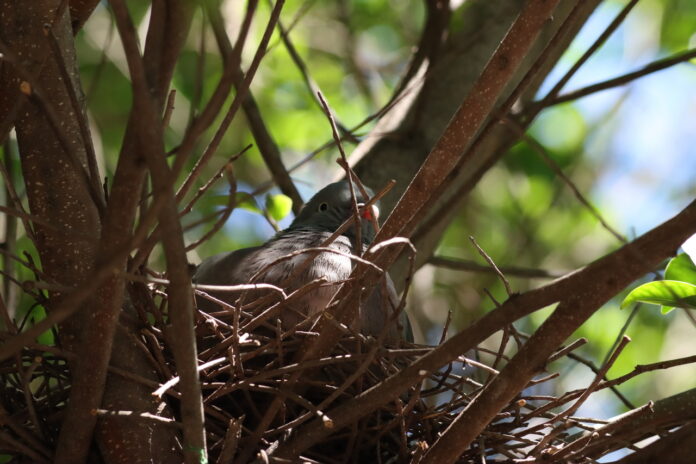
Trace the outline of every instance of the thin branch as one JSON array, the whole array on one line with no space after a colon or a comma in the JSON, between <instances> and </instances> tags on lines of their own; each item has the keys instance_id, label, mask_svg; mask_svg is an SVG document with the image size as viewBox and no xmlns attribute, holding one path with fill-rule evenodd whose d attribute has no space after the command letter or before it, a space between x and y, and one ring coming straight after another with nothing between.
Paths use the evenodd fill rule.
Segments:
<instances>
[{"instance_id":1,"label":"thin branch","mask_svg":"<svg viewBox=\"0 0 696 464\"><path fill-rule=\"evenodd\" d=\"M208 24L205 20L206 13L206 9L202 7L201 12L202 18L201 22L198 55L196 61L194 85L195 85L193 95L191 99L189 110L189 124L193 123L197 114L198 108L202 99L205 76L207 46L206 39L208 32Z\"/></svg>"},{"instance_id":2,"label":"thin branch","mask_svg":"<svg viewBox=\"0 0 696 464\"><path fill-rule=\"evenodd\" d=\"M183 216L192 211L195 204L218 180L224 176L228 166L239 158L249 150L253 145L249 144L237 153L228 159L227 163L223 164L218 170L203 186L199 188L191 199L181 211L179 216Z\"/></svg>"},{"instance_id":3,"label":"thin branch","mask_svg":"<svg viewBox=\"0 0 696 464\"><path fill-rule=\"evenodd\" d=\"M235 161L250 149L253 145L248 145L236 154L229 158L228 162L221 166L215 174L200 188L179 213L179 216L182 217L190 212L195 204L212 186L218 179L224 176L225 172L229 170ZM150 254L162 236L159 225L152 232L145 242L138 250L135 256L130 260L129 267L130 270L137 269L147 261ZM213 227L214 231L218 230L222 227L234 208L233 204L236 199L233 193L228 200L228 206L184 227L185 232L202 224L206 224L211 220L215 219L216 223ZM188 246L191 250L203 242L199 240L195 247ZM206 240L210 237L206 233Z\"/></svg>"},{"instance_id":4,"label":"thin branch","mask_svg":"<svg viewBox=\"0 0 696 464\"><path fill-rule=\"evenodd\" d=\"M589 386L585 388L583 392L571 406L555 415L549 422L560 422L561 424L545 436L529 454L537 455L545 449L547 444L556 437L559 433L567 428L565 419L574 414L587 399L593 393L597 390L597 386L618 358L618 357L625 347L631 340L628 336L624 336L615 350L611 352L608 360L596 374Z\"/></svg>"},{"instance_id":5,"label":"thin branch","mask_svg":"<svg viewBox=\"0 0 696 464\"><path fill-rule=\"evenodd\" d=\"M195 147L197 141L214 121L227 98L231 89L234 75L239 65L243 48L250 30L252 21L258 4L258 0L249 0L247 4L247 8L242 22L229 65L224 67L222 75L211 97L196 119L190 123L183 140L172 152L177 153L177 159L184 158L179 163L183 166ZM181 190L176 194L179 202L186 192ZM178 174L181 170L181 166L174 170Z\"/></svg>"},{"instance_id":6,"label":"thin branch","mask_svg":"<svg viewBox=\"0 0 696 464\"><path fill-rule=\"evenodd\" d=\"M258 106L251 91L247 90L247 95L243 98L242 106L258 148L274 180L283 193L292 199L292 207L295 214L299 214L303 201L288 172L283 163L280 149L267 128ZM245 85L241 68L234 60L233 48L226 33L224 22L218 9L208 9L214 34L225 63L230 66L237 66L233 71L234 85L238 92L243 91Z\"/></svg>"},{"instance_id":7,"label":"thin branch","mask_svg":"<svg viewBox=\"0 0 696 464\"><path fill-rule=\"evenodd\" d=\"M696 363L696 355L658 362L644 365L639 364L630 372L624 375L611 380L606 380L599 385L599 388L606 388L621 384L635 377L644 373L659 370L667 369L688 364Z\"/></svg>"},{"instance_id":8,"label":"thin branch","mask_svg":"<svg viewBox=\"0 0 696 464\"><path fill-rule=\"evenodd\" d=\"M21 212L22 216L18 216L21 220L26 234L32 243L36 244L35 233L32 225L29 219L29 215L24 208L15 188L13 174L11 170L12 160L12 156L10 152L10 145L8 140L4 144L4 162L0 164L0 173L3 179L7 197L11 202L15 210Z\"/></svg>"},{"instance_id":9,"label":"thin branch","mask_svg":"<svg viewBox=\"0 0 696 464\"><path fill-rule=\"evenodd\" d=\"M598 92L627 84L637 79L687 61L696 58L696 49L690 49L653 62L633 72L595 84L561 95L546 102L547 107L579 99Z\"/></svg>"},{"instance_id":10,"label":"thin branch","mask_svg":"<svg viewBox=\"0 0 696 464\"><path fill-rule=\"evenodd\" d=\"M562 77L539 103L542 108L548 106L550 101L557 97L560 92L563 88L589 58L598 50L623 22L627 16L639 0L630 0L592 44L574 64ZM532 104L534 114L526 117L532 119L538 114L539 108L535 108L535 104Z\"/></svg>"},{"instance_id":11,"label":"thin branch","mask_svg":"<svg viewBox=\"0 0 696 464\"><path fill-rule=\"evenodd\" d=\"M486 273L495 273L495 271L489 266L478 263L474 261L460 259L440 256L433 256L427 261L431 265L448 269L466 271ZM560 278L564 273L542 269L525 268L509 266L500 266L499 270L505 274L516 277L531 278Z\"/></svg>"},{"instance_id":12,"label":"thin branch","mask_svg":"<svg viewBox=\"0 0 696 464\"><path fill-rule=\"evenodd\" d=\"M328 104L322 94L318 90L317 95L323 111L329 122L332 131L332 135L339 151L343 165L348 168L347 175L349 182L348 182L351 199L354 233L354 252L361 256L363 252L362 237L362 228L359 209L355 189L355 181L349 167L346 155L341 142L337 124L334 116Z\"/></svg>"},{"instance_id":13,"label":"thin branch","mask_svg":"<svg viewBox=\"0 0 696 464\"><path fill-rule=\"evenodd\" d=\"M357 38L351 23L349 8L346 0L338 0L338 20L343 24L346 33L342 40L343 50L347 67L355 82L359 93L363 98L369 107L376 107L376 99L370 84L358 62L357 55L356 44Z\"/></svg>"},{"instance_id":14,"label":"thin branch","mask_svg":"<svg viewBox=\"0 0 696 464\"><path fill-rule=\"evenodd\" d=\"M589 341L584 337L579 339L567 346L561 349L549 357L547 364L553 362L567 355L581 346L585 345Z\"/></svg>"},{"instance_id":15,"label":"thin branch","mask_svg":"<svg viewBox=\"0 0 696 464\"><path fill-rule=\"evenodd\" d=\"M171 117L175 108L176 93L176 89L171 89L168 95L168 97L166 102L164 114L162 120L162 125L164 128L168 127L170 123Z\"/></svg>"},{"instance_id":16,"label":"thin branch","mask_svg":"<svg viewBox=\"0 0 696 464\"><path fill-rule=\"evenodd\" d=\"M239 108L246 97L251 83L259 66L285 1L277 0L272 11L256 53L244 77L242 84L237 88L237 92L228 110L204 152L195 164L177 192L177 199L181 199L190 189L203 168L215 153ZM183 168L188 152L182 148L177 154L173 169L174 176L178 175ZM233 76L237 69L232 69Z\"/></svg>"},{"instance_id":17,"label":"thin branch","mask_svg":"<svg viewBox=\"0 0 696 464\"><path fill-rule=\"evenodd\" d=\"M579 202L586 208L588 212L598 220L602 227L622 243L627 243L627 239L609 224L603 217L599 210L586 198L575 184L562 170L549 155L544 147L535 138L530 135L525 133L522 127L515 121L509 118L505 118L504 122L510 126L518 135L521 139L525 141L537 154L571 190Z\"/></svg>"},{"instance_id":18,"label":"thin branch","mask_svg":"<svg viewBox=\"0 0 696 464\"><path fill-rule=\"evenodd\" d=\"M573 452L586 446L595 438L600 438L612 434L614 430L621 427L637 418L643 417L653 412L654 406L651 400L646 405L622 415L615 420L611 421L605 425L594 430L564 447L556 453L557 457L561 458Z\"/></svg>"},{"instance_id":19,"label":"thin branch","mask_svg":"<svg viewBox=\"0 0 696 464\"><path fill-rule=\"evenodd\" d=\"M386 104L376 112L368 116L360 122L348 130L349 134L353 134L360 129L370 123L386 115L399 103L405 98L418 90L419 85L415 84L402 89L404 90L395 96ZM292 173L313 160L318 155L324 151L336 145L336 142L333 138L325 142L289 168L287 172ZM266 182L257 188L252 194L256 195L268 190L272 187L272 182ZM340 141L352 141L355 137L344 135L340 137ZM389 134L372 134L376 136L380 135L385 136Z\"/></svg>"},{"instance_id":20,"label":"thin branch","mask_svg":"<svg viewBox=\"0 0 696 464\"><path fill-rule=\"evenodd\" d=\"M321 90L316 82L311 76L307 67L299 53L290 39L289 34L289 30L284 27L282 21L278 21L278 28L281 39L292 61L299 72L312 100L316 103L319 108L324 112L323 104L317 96ZM339 121L335 120L337 127L345 137L352 137L352 132Z\"/></svg>"},{"instance_id":21,"label":"thin branch","mask_svg":"<svg viewBox=\"0 0 696 464\"><path fill-rule=\"evenodd\" d=\"M196 241L186 246L186 252L194 249L211 237L221 229L234 210L237 202L236 198L237 188L237 183L234 174L232 162L228 162L224 169L229 186L228 193L228 204L224 207L224 212L214 224L212 228L208 231Z\"/></svg>"},{"instance_id":22,"label":"thin branch","mask_svg":"<svg viewBox=\"0 0 696 464\"><path fill-rule=\"evenodd\" d=\"M168 390L172 388L180 382L181 378L178 376L172 378L163 384L156 390L151 395L161 398ZM227 361L227 359L223 357L224 358L218 358L208 362L202 364L197 367L198 371L201 372L211 367L213 367Z\"/></svg>"},{"instance_id":23,"label":"thin branch","mask_svg":"<svg viewBox=\"0 0 696 464\"><path fill-rule=\"evenodd\" d=\"M127 410L129 411L117 410L97 409L95 412L97 416L123 419L132 420L138 420L153 421L177 428L182 428L181 423L176 422L174 418L158 416L147 412L142 412L136 413L135 411Z\"/></svg>"},{"instance_id":24,"label":"thin branch","mask_svg":"<svg viewBox=\"0 0 696 464\"><path fill-rule=\"evenodd\" d=\"M477 250L482 256L489 264L496 274L504 284L508 296L511 296L513 293L509 282L490 256L480 247L473 236L468 237L472 243Z\"/></svg>"},{"instance_id":25,"label":"thin branch","mask_svg":"<svg viewBox=\"0 0 696 464\"><path fill-rule=\"evenodd\" d=\"M613 343L610 349L607 353L602 363L606 363L614 349L621 343L621 340L626 333L631 323L643 305L642 303L638 303L633 306L631 312L622 326ZM631 405L628 409L634 409L635 407Z\"/></svg>"},{"instance_id":26,"label":"thin branch","mask_svg":"<svg viewBox=\"0 0 696 464\"><path fill-rule=\"evenodd\" d=\"M92 78L90 82L86 87L85 96L85 101L90 103L101 79L102 74L106 66L108 59L107 51L112 45L115 29L115 23L109 9L109 14L109 26L101 48L101 53L99 61L92 74Z\"/></svg>"}]
</instances>

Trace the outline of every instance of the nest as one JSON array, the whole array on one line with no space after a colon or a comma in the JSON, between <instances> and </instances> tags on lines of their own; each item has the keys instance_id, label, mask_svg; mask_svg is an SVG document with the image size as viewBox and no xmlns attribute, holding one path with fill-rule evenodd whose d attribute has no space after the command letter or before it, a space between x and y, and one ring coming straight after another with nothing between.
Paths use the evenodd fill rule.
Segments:
<instances>
[{"instance_id":1,"label":"nest","mask_svg":"<svg viewBox=\"0 0 696 464\"><path fill-rule=\"evenodd\" d=\"M320 418L329 429L333 424L327 412L383 381L435 347L403 343L397 347L383 347L378 341L347 330L328 357L296 364L298 350L318 335L309 330L284 332L279 325L269 323L248 334L234 329L249 323L250 313L221 311L212 313L199 312L197 329L210 462L238 462L243 455L271 462L287 462L276 458L273 453L310 421ZM505 352L525 341L526 336L508 326L497 351L478 348L468 354L473 360L462 356L443 369L427 374L424 381L407 389L347 427L337 429L326 439L320 440L301 454L306 462L337 463L368 462L416 462L459 414L497 374L496 367L508 361ZM606 422L574 417L566 406L586 399L588 390L569 391L560 397L538 394L555 375L542 375L500 412L458 461L465 463L496 462L519 462L546 457L545 462L566 462L580 450L593 459L626 446L625 436L596 436ZM70 381L67 363L71 355L57 348L37 344L26 348L15 358L1 364L0 454L16 455L15 462L47 462L52 455L60 427L61 413L69 397ZM176 371L170 352L153 346L166 346L159 323L149 323L141 332L143 345L152 348L152 360L161 363L158 372ZM160 392L176 412L178 405L175 380L163 377ZM570 354L576 346L569 346L550 357L549 362ZM592 391L613 386L606 382L593 384ZM288 384L289 375L300 372L299 381ZM591 447L584 441L588 435L594 436ZM275 402L275 414L267 415ZM142 317L143 322L161 317ZM99 411L105 415L117 411ZM487 364L476 359L488 358Z\"/></svg>"}]
</instances>

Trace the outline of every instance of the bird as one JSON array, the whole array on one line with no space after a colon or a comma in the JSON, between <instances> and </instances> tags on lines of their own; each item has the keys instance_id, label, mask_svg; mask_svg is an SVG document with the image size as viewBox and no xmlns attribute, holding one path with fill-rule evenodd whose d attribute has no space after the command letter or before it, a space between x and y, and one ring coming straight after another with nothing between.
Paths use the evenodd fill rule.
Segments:
<instances>
[{"instance_id":1,"label":"bird","mask_svg":"<svg viewBox=\"0 0 696 464\"><path fill-rule=\"evenodd\" d=\"M265 283L280 287L288 294L318 279L324 279L324 283L293 300L283 304L279 318L284 331L304 322L314 320L327 306L339 288L339 284L350 277L355 262L349 257L356 254L356 245L366 250L376 235L374 224L378 220L379 210L377 205L366 206L367 200L354 183L352 191L348 179L329 184L315 194L302 208L289 227L281 231L263 245L218 254L203 260L197 268L192 279L195 284L212 285L236 285L250 283ZM410 325L405 312L400 313L397 323L392 316L400 302L392 280L385 273L384 282L377 284L367 298L363 298L359 310L359 316L351 328L367 336L377 337L384 332L384 344L397 345L403 339L412 340ZM354 216L354 195L361 214L359 234L354 224L349 225L331 244L323 245L345 221ZM197 294L197 307L202 310L219 310L220 306ZM208 292L229 304L234 305L240 294ZM243 302L261 298L270 292L255 290L248 294ZM310 254L301 251L326 245L331 250ZM369 197L373 196L372 190L365 188Z\"/></svg>"}]
</instances>

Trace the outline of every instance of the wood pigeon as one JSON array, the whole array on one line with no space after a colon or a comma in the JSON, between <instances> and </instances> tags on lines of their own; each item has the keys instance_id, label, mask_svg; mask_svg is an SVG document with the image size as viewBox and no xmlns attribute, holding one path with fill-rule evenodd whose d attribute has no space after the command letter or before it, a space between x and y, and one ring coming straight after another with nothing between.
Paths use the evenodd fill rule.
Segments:
<instances>
[{"instance_id":1,"label":"wood pigeon","mask_svg":"<svg viewBox=\"0 0 696 464\"><path fill-rule=\"evenodd\" d=\"M256 275L253 283L266 283L281 287L288 294L317 279L326 279L326 283L291 301L283 304L279 317L284 331L308 319L312 321L316 315L323 311L339 288L339 284L349 277L354 265L349 255L354 253L356 229L353 223L327 247L338 252L300 253L301 250L321 246L354 213L349 183L345 180L327 185L309 200L288 228L280 232L263 245L220 254L205 259L198 267L193 277L194 283L213 285L235 285L248 283ZM406 339L412 340L411 330L405 313L400 314L398 325L392 315L399 302L393 283L386 275L386 282L377 283L370 295L363 298L358 319L352 328L366 335L378 336L387 325L385 343L394 346L401 339L398 326L402 325ZM361 239L364 250L374 238L375 232L371 219L378 219L378 210L376 205L362 211L361 226ZM197 295L197 307L205 311L220 310L220 305ZM240 297L240 293L207 292L231 305ZM267 295L269 291L255 290L246 296L241 303L245 304ZM366 201L356 185L354 189L358 205L363 206ZM385 288L387 293L386 298L382 295ZM282 258L295 253L291 258Z\"/></svg>"}]
</instances>

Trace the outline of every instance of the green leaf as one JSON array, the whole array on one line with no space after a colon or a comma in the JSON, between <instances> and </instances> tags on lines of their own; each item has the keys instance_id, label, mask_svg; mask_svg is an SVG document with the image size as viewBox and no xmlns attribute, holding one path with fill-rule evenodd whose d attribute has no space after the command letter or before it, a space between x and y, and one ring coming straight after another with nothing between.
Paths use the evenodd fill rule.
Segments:
<instances>
[{"instance_id":1,"label":"green leaf","mask_svg":"<svg viewBox=\"0 0 696 464\"><path fill-rule=\"evenodd\" d=\"M257 204L256 199L249 192L236 192L235 197L235 206L257 214L262 214L261 210ZM212 195L210 202L215 205L224 206L229 206L229 195Z\"/></svg>"},{"instance_id":2,"label":"green leaf","mask_svg":"<svg viewBox=\"0 0 696 464\"><path fill-rule=\"evenodd\" d=\"M696 309L696 285L685 282L670 280L665 280L661 281L651 282L640 286L629 293L621 304L622 308L636 302L641 302L665 306L691 308ZM663 308L663 313L671 311L671 309Z\"/></svg>"},{"instance_id":3,"label":"green leaf","mask_svg":"<svg viewBox=\"0 0 696 464\"><path fill-rule=\"evenodd\" d=\"M670 260L665 271L665 280L673 280L696 284L696 266L687 254L683 253Z\"/></svg>"},{"instance_id":4,"label":"green leaf","mask_svg":"<svg viewBox=\"0 0 696 464\"><path fill-rule=\"evenodd\" d=\"M251 212L259 214L263 214L257 203L255 198L250 193L244 192L236 192L236 206Z\"/></svg>"},{"instance_id":5,"label":"green leaf","mask_svg":"<svg viewBox=\"0 0 696 464\"><path fill-rule=\"evenodd\" d=\"M241 208L254 213L261 214L262 212L258 206L254 197L250 193L244 192L236 192L235 197L235 202L234 206ZM221 206L229 206L229 195L214 195L211 200L213 204Z\"/></svg>"},{"instance_id":6,"label":"green leaf","mask_svg":"<svg viewBox=\"0 0 696 464\"><path fill-rule=\"evenodd\" d=\"M662 305L661 308L661 312L663 315L668 313L675 309L675 307L673 306Z\"/></svg>"},{"instance_id":7,"label":"green leaf","mask_svg":"<svg viewBox=\"0 0 696 464\"><path fill-rule=\"evenodd\" d=\"M283 194L266 195L266 208L269 214L275 221L279 221L286 217L290 213L292 206L292 200L287 196Z\"/></svg>"}]
</instances>

